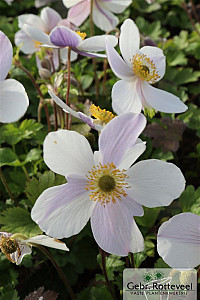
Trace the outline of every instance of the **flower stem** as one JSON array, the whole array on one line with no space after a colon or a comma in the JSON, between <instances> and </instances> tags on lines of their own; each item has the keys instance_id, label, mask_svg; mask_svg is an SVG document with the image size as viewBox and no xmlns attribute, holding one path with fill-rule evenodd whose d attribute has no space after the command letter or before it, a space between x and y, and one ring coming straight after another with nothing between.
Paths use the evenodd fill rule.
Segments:
<instances>
[{"instance_id":1,"label":"flower stem","mask_svg":"<svg viewBox=\"0 0 200 300\"><path fill-rule=\"evenodd\" d=\"M106 269L105 251L103 250L99 247L99 250L101 257L102 268L103 274L105 278L108 289L111 295L113 300L116 300L116 298L110 282L108 278L107 272Z\"/></svg>"},{"instance_id":2,"label":"flower stem","mask_svg":"<svg viewBox=\"0 0 200 300\"><path fill-rule=\"evenodd\" d=\"M130 253L131 259L131 267L134 268L135 267L134 264L134 258L133 253Z\"/></svg>"},{"instance_id":3,"label":"flower stem","mask_svg":"<svg viewBox=\"0 0 200 300\"><path fill-rule=\"evenodd\" d=\"M1 180L9 195L11 199L14 203L15 206L18 206L18 204L11 191L4 176L1 167L0 169L0 176Z\"/></svg>"},{"instance_id":4,"label":"flower stem","mask_svg":"<svg viewBox=\"0 0 200 300\"><path fill-rule=\"evenodd\" d=\"M68 71L67 86L66 102L66 106L67 104L69 107L69 102L70 86L70 81L71 65L71 60L70 62L71 54L71 49L72 48L68 47L68 58L67 67ZM66 129L68 129L68 118L69 118L68 114L66 114Z\"/></svg>"},{"instance_id":5,"label":"flower stem","mask_svg":"<svg viewBox=\"0 0 200 300\"><path fill-rule=\"evenodd\" d=\"M44 97L35 79L29 71L21 65L22 64L18 62L16 63L15 64L15 65L25 72L28 76L32 82L36 89L41 99L44 100ZM48 109L46 104L44 104L44 107L46 115L48 129L49 133L51 131L51 127L49 115Z\"/></svg>"},{"instance_id":6,"label":"flower stem","mask_svg":"<svg viewBox=\"0 0 200 300\"><path fill-rule=\"evenodd\" d=\"M23 170L27 180L30 181L30 178L28 174L27 170L25 166L22 166L22 168Z\"/></svg>"},{"instance_id":7,"label":"flower stem","mask_svg":"<svg viewBox=\"0 0 200 300\"><path fill-rule=\"evenodd\" d=\"M65 286L71 298L71 300L75 300L75 296L73 291L70 285L69 284L69 283L63 272L56 262L51 253L44 247L40 245L34 245L43 252L48 258L50 260L57 271Z\"/></svg>"}]
</instances>

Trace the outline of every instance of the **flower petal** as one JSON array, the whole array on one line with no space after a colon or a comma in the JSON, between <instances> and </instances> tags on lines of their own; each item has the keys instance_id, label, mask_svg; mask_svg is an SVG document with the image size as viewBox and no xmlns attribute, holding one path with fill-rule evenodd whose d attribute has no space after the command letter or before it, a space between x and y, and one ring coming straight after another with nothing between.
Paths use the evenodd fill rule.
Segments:
<instances>
[{"instance_id":1,"label":"flower petal","mask_svg":"<svg viewBox=\"0 0 200 300\"><path fill-rule=\"evenodd\" d=\"M117 46L118 40L115 36L109 35L98 35L100 36L95 36L88 38L84 40L79 44L77 48L82 51L90 51L94 52L99 51L105 51L106 49L106 42L107 42L113 47Z\"/></svg>"},{"instance_id":2,"label":"flower petal","mask_svg":"<svg viewBox=\"0 0 200 300\"><path fill-rule=\"evenodd\" d=\"M26 24L30 26L32 26L44 32L45 32L45 26L43 22L39 16L32 14L24 14L19 16L18 17L18 27L21 29L23 29L24 25Z\"/></svg>"},{"instance_id":3,"label":"flower petal","mask_svg":"<svg viewBox=\"0 0 200 300\"><path fill-rule=\"evenodd\" d=\"M158 246L157 244L158 253L169 266L176 269L185 268L194 268L200 264L200 216L196 215L192 213L182 213L173 217L168 221L162 224L159 229L158 234Z\"/></svg>"},{"instance_id":4,"label":"flower petal","mask_svg":"<svg viewBox=\"0 0 200 300\"><path fill-rule=\"evenodd\" d=\"M19 241L20 254L19 251L15 251L14 253L10 254L10 258L14 261L15 261L16 265L19 265L22 261L24 256L32 253L31 247L20 242Z\"/></svg>"},{"instance_id":5,"label":"flower petal","mask_svg":"<svg viewBox=\"0 0 200 300\"><path fill-rule=\"evenodd\" d=\"M69 9L68 14L67 20L69 20L69 21L77 26L79 26L86 20L90 13L90 0L85 0L87 1L83 1L79 3L78 3L71 8Z\"/></svg>"},{"instance_id":6,"label":"flower petal","mask_svg":"<svg viewBox=\"0 0 200 300\"><path fill-rule=\"evenodd\" d=\"M120 171L121 170L125 169L127 170L138 158L145 150L146 148L146 143L139 139L138 138L135 145L134 145L125 152L122 158L122 160L119 166Z\"/></svg>"},{"instance_id":7,"label":"flower petal","mask_svg":"<svg viewBox=\"0 0 200 300\"><path fill-rule=\"evenodd\" d=\"M103 7L100 1L94 0L93 9L93 21L95 25L99 28L104 31L109 31L116 27L119 22L119 19L112 13Z\"/></svg>"},{"instance_id":8,"label":"flower petal","mask_svg":"<svg viewBox=\"0 0 200 300\"><path fill-rule=\"evenodd\" d=\"M104 206L99 203L95 207L91 217L91 225L94 237L98 245L105 251L112 254L122 256L127 256L130 251L134 253L138 252L143 251L144 247L144 241L142 235L137 226L133 218L133 212L135 211L134 200L131 204L131 199L124 198L122 201L117 201L114 205L113 203L109 203Z\"/></svg>"},{"instance_id":9,"label":"flower petal","mask_svg":"<svg viewBox=\"0 0 200 300\"><path fill-rule=\"evenodd\" d=\"M64 49L60 49L60 57L63 64L67 64L68 56L68 48L62 48ZM70 61L72 62L76 60L78 56L79 55L75 52L71 50L70 57Z\"/></svg>"},{"instance_id":10,"label":"flower petal","mask_svg":"<svg viewBox=\"0 0 200 300\"><path fill-rule=\"evenodd\" d=\"M0 122L5 123L9 123L14 122L20 119L25 113L27 109L29 104L29 100L25 90L22 84L19 82L13 79L6 79L8 80L0 81Z\"/></svg>"},{"instance_id":11,"label":"flower petal","mask_svg":"<svg viewBox=\"0 0 200 300\"><path fill-rule=\"evenodd\" d=\"M32 54L36 52L37 50L37 49L34 42L30 36L26 34L26 32L22 30L19 30L15 35L15 43L18 48L20 45L20 50L25 54Z\"/></svg>"},{"instance_id":12,"label":"flower petal","mask_svg":"<svg viewBox=\"0 0 200 300\"><path fill-rule=\"evenodd\" d=\"M41 10L41 14L40 16L43 22L45 27L45 31L46 33L50 33L50 32L58 23L58 22L62 20L61 16L58 13L58 12L53 9L49 7L46 7Z\"/></svg>"},{"instance_id":13,"label":"flower petal","mask_svg":"<svg viewBox=\"0 0 200 300\"><path fill-rule=\"evenodd\" d=\"M86 0L62 0L64 5L68 8L69 8L77 4L78 3L79 3Z\"/></svg>"},{"instance_id":14,"label":"flower petal","mask_svg":"<svg viewBox=\"0 0 200 300\"><path fill-rule=\"evenodd\" d=\"M124 59L128 65L131 65L131 61L130 60L136 53L139 49L140 41L140 34L137 26L134 22L134 21L130 19L126 19L122 25L121 27L121 31L119 39L119 43L121 52Z\"/></svg>"},{"instance_id":15,"label":"flower petal","mask_svg":"<svg viewBox=\"0 0 200 300\"><path fill-rule=\"evenodd\" d=\"M23 26L23 30L27 33L26 34L31 37L33 41L36 41L43 44L51 45L50 39L49 35L37 28L26 24Z\"/></svg>"},{"instance_id":16,"label":"flower petal","mask_svg":"<svg viewBox=\"0 0 200 300\"><path fill-rule=\"evenodd\" d=\"M66 244L60 241L45 235L38 235L26 240L23 240L23 243L37 244L53 248L66 251L70 251L69 250L66 245Z\"/></svg>"},{"instance_id":17,"label":"flower petal","mask_svg":"<svg viewBox=\"0 0 200 300\"><path fill-rule=\"evenodd\" d=\"M63 130L58 131L49 133L45 139L44 144L44 160L48 167L52 170L57 173L65 176L70 173L75 173L85 175L91 169L94 164L93 152L92 151L89 143L85 137L78 133L73 131Z\"/></svg>"},{"instance_id":18,"label":"flower petal","mask_svg":"<svg viewBox=\"0 0 200 300\"><path fill-rule=\"evenodd\" d=\"M50 41L55 45L61 47L68 47L76 48L78 45L82 40L80 36L75 32L68 28L64 26L57 26L51 31L50 36Z\"/></svg>"},{"instance_id":19,"label":"flower petal","mask_svg":"<svg viewBox=\"0 0 200 300\"><path fill-rule=\"evenodd\" d=\"M127 80L131 81L133 79L134 75L134 74L129 65L125 63L115 49L106 42L106 51L108 59L108 61L112 70L115 75L121 79Z\"/></svg>"},{"instance_id":20,"label":"flower petal","mask_svg":"<svg viewBox=\"0 0 200 300\"><path fill-rule=\"evenodd\" d=\"M128 113L119 116L111 120L106 126L103 130L100 136L99 141L99 149L102 155L103 159L102 163L105 164L109 162L115 163L116 168L121 162L125 152L134 145L138 137L141 133L145 127L146 123L146 118L141 114Z\"/></svg>"},{"instance_id":21,"label":"flower petal","mask_svg":"<svg viewBox=\"0 0 200 300\"><path fill-rule=\"evenodd\" d=\"M118 14L123 12L132 2L132 0L125 0L121 1L117 0L111 0L103 2L102 1L102 6L103 8L108 10L114 13L117 13Z\"/></svg>"},{"instance_id":22,"label":"flower petal","mask_svg":"<svg viewBox=\"0 0 200 300\"><path fill-rule=\"evenodd\" d=\"M159 78L157 81L158 81L165 75L166 63L166 59L164 53L163 55L163 50L157 47L151 46L147 46L143 47L138 51L145 55L152 60L155 65L157 72L158 70Z\"/></svg>"},{"instance_id":23,"label":"flower petal","mask_svg":"<svg viewBox=\"0 0 200 300\"><path fill-rule=\"evenodd\" d=\"M183 175L180 169L176 166L174 164L154 159L148 159L150 160L141 161L137 163L127 171L128 177L127 181L128 181L131 188L128 189L128 194L136 201L142 205L147 207L151 207L168 206L173 200L178 198L184 190L185 186L185 180Z\"/></svg>"},{"instance_id":24,"label":"flower petal","mask_svg":"<svg viewBox=\"0 0 200 300\"><path fill-rule=\"evenodd\" d=\"M139 84L138 80L134 78L132 81L127 81L121 80L114 84L112 91L112 107L115 112L119 115L128 112L138 113L141 112L142 108L142 103L140 97L140 93L138 93Z\"/></svg>"},{"instance_id":25,"label":"flower petal","mask_svg":"<svg viewBox=\"0 0 200 300\"><path fill-rule=\"evenodd\" d=\"M10 41L6 35L1 31L0 32L0 69L0 80L4 80L6 77L11 67L12 63L13 52L12 45Z\"/></svg>"},{"instance_id":26,"label":"flower petal","mask_svg":"<svg viewBox=\"0 0 200 300\"><path fill-rule=\"evenodd\" d=\"M58 186L50 188L44 191L37 200L32 210L31 215L32 219L37 223L44 232L49 235L56 238L66 238L78 233L81 231L88 221L92 213L94 207L96 203L89 198L89 193L85 190L86 184L86 179L79 175L75 174L71 174L68 178L68 183Z\"/></svg>"},{"instance_id":27,"label":"flower petal","mask_svg":"<svg viewBox=\"0 0 200 300\"><path fill-rule=\"evenodd\" d=\"M141 86L143 95L147 103L156 110L159 111L167 113L180 113L186 111L188 108L178 97L168 92L155 88L151 86L147 83L145 82L141 82Z\"/></svg>"},{"instance_id":28,"label":"flower petal","mask_svg":"<svg viewBox=\"0 0 200 300\"><path fill-rule=\"evenodd\" d=\"M81 51L76 48L72 48L72 50L79 54L83 56L90 57L94 57L105 58L108 57L104 54L101 54L97 53L87 52Z\"/></svg>"}]
</instances>

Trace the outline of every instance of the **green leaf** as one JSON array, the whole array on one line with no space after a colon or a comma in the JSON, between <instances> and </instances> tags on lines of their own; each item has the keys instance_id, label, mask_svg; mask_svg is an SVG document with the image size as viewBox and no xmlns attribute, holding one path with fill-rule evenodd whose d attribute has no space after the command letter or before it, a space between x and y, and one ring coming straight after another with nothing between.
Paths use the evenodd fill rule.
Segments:
<instances>
[{"instance_id":1,"label":"green leaf","mask_svg":"<svg viewBox=\"0 0 200 300\"><path fill-rule=\"evenodd\" d=\"M190 185L189 185L181 195L179 199L181 207L183 212L187 212L190 211L192 205L195 203L196 199L194 186Z\"/></svg>"},{"instance_id":2,"label":"green leaf","mask_svg":"<svg viewBox=\"0 0 200 300\"><path fill-rule=\"evenodd\" d=\"M157 207L155 208L151 208L143 207L144 211L144 216L140 217L135 217L136 222L140 225L148 228L152 228L156 221L159 213L161 209L162 208Z\"/></svg>"},{"instance_id":3,"label":"green leaf","mask_svg":"<svg viewBox=\"0 0 200 300\"><path fill-rule=\"evenodd\" d=\"M35 148L36 149L31 149L27 155L23 163L24 164L28 163L29 162L36 161L42 158L41 157L42 150Z\"/></svg>"},{"instance_id":4,"label":"green leaf","mask_svg":"<svg viewBox=\"0 0 200 300\"><path fill-rule=\"evenodd\" d=\"M110 280L114 280L114 272L118 271L122 271L124 268L124 261L121 260L121 257L114 255L109 255L109 256L105 258L106 262L106 269L109 281ZM97 259L102 269L101 257L100 253L97 257Z\"/></svg>"},{"instance_id":5,"label":"green leaf","mask_svg":"<svg viewBox=\"0 0 200 300\"><path fill-rule=\"evenodd\" d=\"M159 258L154 265L154 268L170 268L163 260L162 258Z\"/></svg>"},{"instance_id":6,"label":"green leaf","mask_svg":"<svg viewBox=\"0 0 200 300\"><path fill-rule=\"evenodd\" d=\"M145 248L144 246L144 251L136 253L134 253L134 260L135 268L139 268L141 264L147 257L148 256L152 257L154 256L155 246L153 242L149 240L145 240L144 242ZM129 255L130 257L130 254Z\"/></svg>"},{"instance_id":7,"label":"green leaf","mask_svg":"<svg viewBox=\"0 0 200 300\"><path fill-rule=\"evenodd\" d=\"M0 167L4 166L5 165L16 166L20 165L20 162L17 156L13 150L9 148L0 148Z\"/></svg>"},{"instance_id":8,"label":"green leaf","mask_svg":"<svg viewBox=\"0 0 200 300\"><path fill-rule=\"evenodd\" d=\"M54 176L56 175L51 171L46 171L43 175L39 175L39 179L38 179L35 177L34 177L29 181L27 182L26 189L26 194L32 205L34 205L35 202L39 196L40 196L43 191L50 187L62 184L62 183L66 183L66 181L64 177L59 175Z\"/></svg>"},{"instance_id":9,"label":"green leaf","mask_svg":"<svg viewBox=\"0 0 200 300\"><path fill-rule=\"evenodd\" d=\"M0 216L0 224L4 226L1 227L1 231L4 231L12 233L21 233L28 237L34 236L42 233L42 232L38 226L31 218L30 214L26 209L18 207L13 207L15 208L10 208L2 212Z\"/></svg>"},{"instance_id":10,"label":"green leaf","mask_svg":"<svg viewBox=\"0 0 200 300\"><path fill-rule=\"evenodd\" d=\"M9 291L5 294L1 296L1 300L20 300L19 295L18 297L18 292L15 290L11 291Z\"/></svg>"},{"instance_id":11,"label":"green leaf","mask_svg":"<svg viewBox=\"0 0 200 300\"><path fill-rule=\"evenodd\" d=\"M83 90L84 90L88 89L91 85L93 81L94 77L93 79L93 76L89 75L83 75L81 78L81 83Z\"/></svg>"}]
</instances>

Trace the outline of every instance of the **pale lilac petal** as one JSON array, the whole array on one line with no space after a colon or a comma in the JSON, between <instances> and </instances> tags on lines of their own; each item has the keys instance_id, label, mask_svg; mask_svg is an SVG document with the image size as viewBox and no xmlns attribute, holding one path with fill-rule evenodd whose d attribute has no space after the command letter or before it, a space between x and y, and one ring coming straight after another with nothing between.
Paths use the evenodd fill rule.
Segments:
<instances>
[{"instance_id":1,"label":"pale lilac petal","mask_svg":"<svg viewBox=\"0 0 200 300\"><path fill-rule=\"evenodd\" d=\"M82 41L81 37L75 32L68 28L64 26L57 26L51 31L50 35L50 39L51 43L57 46L62 47L68 47L76 48L78 44Z\"/></svg>"},{"instance_id":2,"label":"pale lilac petal","mask_svg":"<svg viewBox=\"0 0 200 300\"><path fill-rule=\"evenodd\" d=\"M109 35L98 35L100 36L95 36L88 38L84 40L79 44L77 48L82 51L90 51L94 52L99 51L105 51L106 49L106 43L107 41L110 45L110 46L114 47L117 45L118 41L118 40L115 36Z\"/></svg>"},{"instance_id":3,"label":"pale lilac petal","mask_svg":"<svg viewBox=\"0 0 200 300\"><path fill-rule=\"evenodd\" d=\"M62 175L66 176L67 174L74 173L85 175L92 168L94 164L93 152L92 151L89 143L85 137L78 133L73 131L63 130L58 131L49 133L45 139L44 144L44 160L48 167L55 172Z\"/></svg>"},{"instance_id":4,"label":"pale lilac petal","mask_svg":"<svg viewBox=\"0 0 200 300\"><path fill-rule=\"evenodd\" d=\"M55 70L57 70L59 66L59 49L52 49L53 55L52 54L52 59ZM53 71L53 67L51 67L51 71Z\"/></svg>"},{"instance_id":5,"label":"pale lilac petal","mask_svg":"<svg viewBox=\"0 0 200 300\"><path fill-rule=\"evenodd\" d=\"M102 154L103 158L102 164L105 164L109 162L113 162L115 164L116 168L121 162L125 152L135 144L138 137L144 129L146 124L146 118L141 114L128 113L119 116L111 120L106 126L103 130L100 136L99 141L99 149Z\"/></svg>"},{"instance_id":6,"label":"pale lilac petal","mask_svg":"<svg viewBox=\"0 0 200 300\"><path fill-rule=\"evenodd\" d=\"M115 112L119 115L128 112L138 113L141 112L142 108L142 104L140 94L140 92L138 92L139 86L140 88L139 81L136 77L132 79L134 80L130 81L121 80L114 84L112 91L112 107Z\"/></svg>"},{"instance_id":7,"label":"pale lilac petal","mask_svg":"<svg viewBox=\"0 0 200 300\"><path fill-rule=\"evenodd\" d=\"M149 46L145 46L140 49L139 52L145 55L152 60L155 65L157 72L158 70L159 78L157 81L158 81L165 75L166 63L166 59L162 49L161 49L157 47Z\"/></svg>"},{"instance_id":8,"label":"pale lilac petal","mask_svg":"<svg viewBox=\"0 0 200 300\"><path fill-rule=\"evenodd\" d=\"M60 55L61 61L63 64L67 64L68 58L68 48L64 48L60 49ZM70 57L70 61L72 62L76 60L78 56L79 55L75 52L71 50Z\"/></svg>"},{"instance_id":9,"label":"pale lilac petal","mask_svg":"<svg viewBox=\"0 0 200 300\"><path fill-rule=\"evenodd\" d=\"M44 191L37 200L32 210L31 215L32 219L36 222L45 233L53 237L58 238L66 238L78 233L79 233L86 224L91 216L93 210L96 203L89 198L89 193L85 190L86 184L85 178L78 175L71 175L71 177L68 177L68 183L66 184L50 188Z\"/></svg>"},{"instance_id":10,"label":"pale lilac petal","mask_svg":"<svg viewBox=\"0 0 200 300\"><path fill-rule=\"evenodd\" d=\"M0 232L0 239L2 236L7 237L11 237L12 235L12 233L2 232Z\"/></svg>"},{"instance_id":11,"label":"pale lilac petal","mask_svg":"<svg viewBox=\"0 0 200 300\"><path fill-rule=\"evenodd\" d=\"M128 189L128 194L136 201L142 205L147 207L151 207L168 206L173 200L178 198L181 194L185 188L185 180L183 175L180 169L176 166L174 164L154 159L150 159L148 160L140 161L134 165L127 171L128 177L127 181L128 181L131 188Z\"/></svg>"},{"instance_id":12,"label":"pale lilac petal","mask_svg":"<svg viewBox=\"0 0 200 300\"><path fill-rule=\"evenodd\" d=\"M31 254L32 250L30 249L32 248L27 245L23 244L23 242L19 242L20 254L19 251L13 252L15 253L10 254L10 258L14 261L15 261L16 265L19 265L21 263L24 256L27 255Z\"/></svg>"},{"instance_id":13,"label":"pale lilac petal","mask_svg":"<svg viewBox=\"0 0 200 300\"><path fill-rule=\"evenodd\" d=\"M137 226L133 218L133 214L139 207L135 207L135 202L129 198L123 198L122 201L117 201L114 205L113 203L109 203L104 206L99 203L95 207L91 217L91 225L94 237L98 245L105 251L112 254L122 256L127 256L130 251L134 253L138 252L143 251L144 247L144 241L142 235Z\"/></svg>"},{"instance_id":14,"label":"pale lilac petal","mask_svg":"<svg viewBox=\"0 0 200 300\"><path fill-rule=\"evenodd\" d=\"M24 24L23 29L29 37L31 37L33 41L34 41L38 42L42 44L46 44L50 46L51 44L49 35L37 28L29 25L25 25Z\"/></svg>"},{"instance_id":15,"label":"pale lilac petal","mask_svg":"<svg viewBox=\"0 0 200 300\"><path fill-rule=\"evenodd\" d=\"M23 240L23 243L28 243L32 244L41 245L53 248L66 251L70 251L69 250L66 245L66 244L60 241L45 235L37 235L39 236L35 236L29 239Z\"/></svg>"},{"instance_id":16,"label":"pale lilac petal","mask_svg":"<svg viewBox=\"0 0 200 300\"><path fill-rule=\"evenodd\" d=\"M12 63L13 52L12 45L10 41L5 34L1 31L0 32L0 80L4 80L6 77L11 67Z\"/></svg>"},{"instance_id":17,"label":"pale lilac petal","mask_svg":"<svg viewBox=\"0 0 200 300\"><path fill-rule=\"evenodd\" d=\"M24 25L26 24L30 26L32 26L44 32L45 32L45 26L43 22L39 16L32 14L24 14L19 16L18 17L18 27L22 29L23 29Z\"/></svg>"},{"instance_id":18,"label":"pale lilac petal","mask_svg":"<svg viewBox=\"0 0 200 300\"><path fill-rule=\"evenodd\" d=\"M30 36L26 34L26 32L22 30L19 30L15 35L15 43L17 47L20 47L20 50L25 54L31 54L35 53L38 49L35 45L36 45Z\"/></svg>"},{"instance_id":19,"label":"pale lilac petal","mask_svg":"<svg viewBox=\"0 0 200 300\"><path fill-rule=\"evenodd\" d=\"M173 268L178 269L183 268L190 269L195 267L200 264L200 216L190 213L182 213L173 217L166 222L161 225L158 232L158 239L157 237L158 244L157 248L159 254L168 265Z\"/></svg>"},{"instance_id":20,"label":"pale lilac petal","mask_svg":"<svg viewBox=\"0 0 200 300\"><path fill-rule=\"evenodd\" d=\"M46 7L41 10L41 14L40 16L43 22L45 27L45 31L46 33L50 33L50 32L58 23L58 22L62 20L61 16L58 13L58 12L53 9L49 7Z\"/></svg>"},{"instance_id":21,"label":"pale lilac petal","mask_svg":"<svg viewBox=\"0 0 200 300\"><path fill-rule=\"evenodd\" d=\"M156 110L159 111L167 113L181 113L187 110L188 108L178 97L168 92L158 89L154 87L145 82L141 82L141 86L143 95L147 103Z\"/></svg>"},{"instance_id":22,"label":"pale lilac petal","mask_svg":"<svg viewBox=\"0 0 200 300\"><path fill-rule=\"evenodd\" d=\"M109 0L111 1L107 1L103 2L102 0L102 6L103 8L108 10L114 13L120 14L121 13L132 3L132 0L125 0L121 1L117 0Z\"/></svg>"},{"instance_id":23,"label":"pale lilac petal","mask_svg":"<svg viewBox=\"0 0 200 300\"><path fill-rule=\"evenodd\" d=\"M62 0L64 5L68 8L69 8L81 2L85 2L85 0Z\"/></svg>"},{"instance_id":24,"label":"pale lilac petal","mask_svg":"<svg viewBox=\"0 0 200 300\"><path fill-rule=\"evenodd\" d=\"M81 112L78 112L78 114L81 120L87 124L93 129L99 131L100 131L104 128L103 127L102 125L95 124L95 120L92 118L88 116Z\"/></svg>"},{"instance_id":25,"label":"pale lilac petal","mask_svg":"<svg viewBox=\"0 0 200 300\"><path fill-rule=\"evenodd\" d=\"M13 79L6 79L8 80L0 81L0 122L5 123L11 123L16 121L20 119L25 113L27 109L29 104L29 100L25 90L22 84L19 82Z\"/></svg>"},{"instance_id":26,"label":"pale lilac petal","mask_svg":"<svg viewBox=\"0 0 200 300\"><path fill-rule=\"evenodd\" d=\"M136 144L132 147L127 150L124 154L123 156L120 164L119 167L120 170L126 169L127 170L139 157L145 150L146 148L146 143L139 139L137 139Z\"/></svg>"},{"instance_id":27,"label":"pale lilac petal","mask_svg":"<svg viewBox=\"0 0 200 300\"><path fill-rule=\"evenodd\" d=\"M68 12L68 16L67 18L69 21L77 26L79 26L86 20L90 13L90 0L85 0L87 1L83 1L79 3L78 3L71 8L70 8Z\"/></svg>"},{"instance_id":28,"label":"pale lilac petal","mask_svg":"<svg viewBox=\"0 0 200 300\"><path fill-rule=\"evenodd\" d=\"M139 49L140 41L140 34L137 26L132 19L128 19L126 20L125 20L121 27L121 31L119 41L120 49L123 57L127 64L131 65L131 59L136 53Z\"/></svg>"},{"instance_id":29,"label":"pale lilac petal","mask_svg":"<svg viewBox=\"0 0 200 300\"><path fill-rule=\"evenodd\" d=\"M104 31L109 31L116 27L119 22L119 20L113 13L108 10L104 8L101 2L97 0L94 0L93 11L93 21L95 25L99 28Z\"/></svg>"},{"instance_id":30,"label":"pale lilac petal","mask_svg":"<svg viewBox=\"0 0 200 300\"><path fill-rule=\"evenodd\" d=\"M106 43L106 51L109 63L111 68L115 75L121 79L127 80L131 81L133 79L134 75L133 71L132 70L129 65L124 62L124 61L113 47L108 44L110 43Z\"/></svg>"},{"instance_id":31,"label":"pale lilac petal","mask_svg":"<svg viewBox=\"0 0 200 300\"><path fill-rule=\"evenodd\" d=\"M104 54L95 53L89 52L80 51L80 50L76 48L72 48L72 50L79 54L83 56L90 57L94 57L105 58L108 57Z\"/></svg>"}]
</instances>

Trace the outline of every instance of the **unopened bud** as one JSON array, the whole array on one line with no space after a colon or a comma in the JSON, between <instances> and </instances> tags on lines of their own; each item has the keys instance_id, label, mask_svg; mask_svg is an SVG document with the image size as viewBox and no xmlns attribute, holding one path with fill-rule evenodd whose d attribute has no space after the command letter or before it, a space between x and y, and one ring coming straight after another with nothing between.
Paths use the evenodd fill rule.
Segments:
<instances>
[{"instance_id":1,"label":"unopened bud","mask_svg":"<svg viewBox=\"0 0 200 300\"><path fill-rule=\"evenodd\" d=\"M49 60L47 59L42 59L41 62L41 67L49 70L50 72L51 70L51 64Z\"/></svg>"},{"instance_id":2,"label":"unopened bud","mask_svg":"<svg viewBox=\"0 0 200 300\"><path fill-rule=\"evenodd\" d=\"M157 47L157 44L152 40L148 37L146 37L143 41L143 46L153 46Z\"/></svg>"},{"instance_id":3,"label":"unopened bud","mask_svg":"<svg viewBox=\"0 0 200 300\"><path fill-rule=\"evenodd\" d=\"M51 75L51 73L48 69L42 68L40 69L39 70L39 74L42 79L49 79Z\"/></svg>"}]
</instances>

